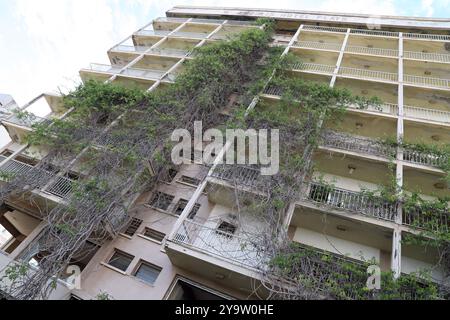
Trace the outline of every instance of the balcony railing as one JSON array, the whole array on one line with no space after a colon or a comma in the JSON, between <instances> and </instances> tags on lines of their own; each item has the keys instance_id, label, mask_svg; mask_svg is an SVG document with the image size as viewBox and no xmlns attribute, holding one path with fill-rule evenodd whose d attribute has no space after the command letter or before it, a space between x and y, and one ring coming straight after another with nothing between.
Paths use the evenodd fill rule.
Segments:
<instances>
[{"instance_id":1,"label":"balcony railing","mask_svg":"<svg viewBox=\"0 0 450 320\"><path fill-rule=\"evenodd\" d=\"M262 267L268 260L264 258L262 246L258 244L261 236L248 233L235 233L227 232L198 223L191 220L184 220L174 237L172 241L195 249L203 252L223 259L230 260L240 265L248 267Z\"/></svg>"},{"instance_id":2,"label":"balcony railing","mask_svg":"<svg viewBox=\"0 0 450 320\"><path fill-rule=\"evenodd\" d=\"M168 35L172 32L168 30L140 30L136 32L137 35L144 36L152 36L163 37Z\"/></svg>"},{"instance_id":3,"label":"balcony railing","mask_svg":"<svg viewBox=\"0 0 450 320\"><path fill-rule=\"evenodd\" d=\"M341 210L345 210L383 220L394 221L397 214L397 204L388 202L381 198L370 196L360 192L356 192L339 188L326 186L315 182L311 182L307 184L308 190L305 195L305 200L324 205Z\"/></svg>"},{"instance_id":4,"label":"balcony railing","mask_svg":"<svg viewBox=\"0 0 450 320\"><path fill-rule=\"evenodd\" d=\"M114 66L103 64L91 63L88 69L89 70L99 72L114 74L120 72L121 68L121 67Z\"/></svg>"},{"instance_id":5,"label":"balcony railing","mask_svg":"<svg viewBox=\"0 0 450 320\"><path fill-rule=\"evenodd\" d=\"M334 51L340 51L342 46L342 44L338 43L318 42L310 41L298 41L294 43L295 48L296 47L305 48L310 48L323 50Z\"/></svg>"},{"instance_id":6,"label":"balcony railing","mask_svg":"<svg viewBox=\"0 0 450 320\"><path fill-rule=\"evenodd\" d=\"M326 74L333 74L335 68L334 66L319 64L309 63L298 62L291 64L289 67L294 70L306 71L310 72Z\"/></svg>"},{"instance_id":7,"label":"balcony railing","mask_svg":"<svg viewBox=\"0 0 450 320\"><path fill-rule=\"evenodd\" d=\"M259 169L253 167L242 165L230 165L225 164L221 165L217 165L211 176L234 184L235 183L251 187L257 187L258 183L262 177Z\"/></svg>"},{"instance_id":8,"label":"balcony railing","mask_svg":"<svg viewBox=\"0 0 450 320\"><path fill-rule=\"evenodd\" d=\"M154 20L156 22L167 22L182 23L187 21L189 19L187 18L169 17L159 17Z\"/></svg>"},{"instance_id":9,"label":"balcony railing","mask_svg":"<svg viewBox=\"0 0 450 320\"><path fill-rule=\"evenodd\" d=\"M438 168L446 165L449 161L448 157L443 155L439 155L423 152L411 149L405 149L403 152L403 160L410 163L418 164L428 166L436 167Z\"/></svg>"},{"instance_id":10,"label":"balcony railing","mask_svg":"<svg viewBox=\"0 0 450 320\"><path fill-rule=\"evenodd\" d=\"M384 31L380 30L376 30L360 29L351 29L350 33L352 34L363 35L375 36L382 37L397 37L400 35L396 32Z\"/></svg>"},{"instance_id":11,"label":"balcony railing","mask_svg":"<svg viewBox=\"0 0 450 320\"><path fill-rule=\"evenodd\" d=\"M358 46L347 46L345 50L346 52L360 54L365 54L381 56L396 57L398 57L400 51L392 49L378 48Z\"/></svg>"},{"instance_id":12,"label":"balcony railing","mask_svg":"<svg viewBox=\"0 0 450 320\"><path fill-rule=\"evenodd\" d=\"M364 106L364 108L362 108L358 105L354 104L348 105L347 107L352 109L365 110L373 112L378 112L393 115L398 115L398 104L384 103L380 105L372 105ZM263 94L281 97L283 93L283 91L281 87L274 85L268 85L263 92Z\"/></svg>"},{"instance_id":13,"label":"balcony railing","mask_svg":"<svg viewBox=\"0 0 450 320\"><path fill-rule=\"evenodd\" d=\"M146 51L151 47L143 46L124 45L118 45L114 47L113 47L112 51L133 52L131 53L141 53Z\"/></svg>"},{"instance_id":14,"label":"balcony railing","mask_svg":"<svg viewBox=\"0 0 450 320\"><path fill-rule=\"evenodd\" d=\"M21 126L26 127L30 127L34 124L43 123L49 123L52 121L51 120L41 117L36 116L32 114L27 115L22 117L20 117L17 115L13 114L13 115L6 119L5 121Z\"/></svg>"},{"instance_id":15,"label":"balcony railing","mask_svg":"<svg viewBox=\"0 0 450 320\"><path fill-rule=\"evenodd\" d=\"M419 52L408 51L404 51L404 58L407 59L412 59L430 61L449 63L450 63L450 54L427 53Z\"/></svg>"},{"instance_id":16,"label":"balcony railing","mask_svg":"<svg viewBox=\"0 0 450 320\"><path fill-rule=\"evenodd\" d=\"M176 37L188 38L197 39L202 39L206 38L209 34L210 33L189 32L186 32L179 31L172 33L171 36Z\"/></svg>"},{"instance_id":17,"label":"balcony railing","mask_svg":"<svg viewBox=\"0 0 450 320\"><path fill-rule=\"evenodd\" d=\"M303 278L306 282L306 290L305 294L310 294L313 299L320 297L335 299L345 299L349 300L356 299L361 299L370 297L370 292L363 293L366 286L367 278L367 265L360 261L313 247L296 243L295 251L287 253L286 257L295 256L291 263L294 264L290 270L296 270L286 275L286 278L296 283L299 281L299 272L303 273ZM282 252L279 256L283 256Z\"/></svg>"},{"instance_id":18,"label":"balcony railing","mask_svg":"<svg viewBox=\"0 0 450 320\"><path fill-rule=\"evenodd\" d=\"M423 229L431 231L444 231L448 232L450 229L450 212L446 212L442 210L436 210L436 209L428 211L420 208L414 208L412 209L403 209L402 220L403 224L411 227Z\"/></svg>"},{"instance_id":19,"label":"balcony railing","mask_svg":"<svg viewBox=\"0 0 450 320\"><path fill-rule=\"evenodd\" d=\"M345 67L340 67L338 74L342 76L347 76L360 78L367 79L373 79L392 82L397 82L398 80L398 75L395 73L386 72L361 69Z\"/></svg>"},{"instance_id":20,"label":"balcony railing","mask_svg":"<svg viewBox=\"0 0 450 320\"><path fill-rule=\"evenodd\" d=\"M404 33L403 36L403 38L408 39L428 40L443 41L450 41L450 35L427 34L409 33Z\"/></svg>"},{"instance_id":21,"label":"balcony railing","mask_svg":"<svg viewBox=\"0 0 450 320\"><path fill-rule=\"evenodd\" d=\"M314 26L312 25L304 25L303 28L303 30L313 31L324 32L342 33L346 33L348 29L336 27Z\"/></svg>"},{"instance_id":22,"label":"balcony railing","mask_svg":"<svg viewBox=\"0 0 450 320\"><path fill-rule=\"evenodd\" d=\"M365 154L368 154L388 158L394 157L396 154L396 148L385 145L375 140L368 138L359 136L355 136L339 132L329 130L324 133L322 141L322 146L344 150Z\"/></svg>"},{"instance_id":23,"label":"balcony railing","mask_svg":"<svg viewBox=\"0 0 450 320\"><path fill-rule=\"evenodd\" d=\"M167 56L182 57L189 55L190 51L188 50L179 49L167 48L154 48L150 50L149 53Z\"/></svg>"},{"instance_id":24,"label":"balcony railing","mask_svg":"<svg viewBox=\"0 0 450 320\"><path fill-rule=\"evenodd\" d=\"M41 178L45 181L47 181L53 177L54 173L41 169L34 168L32 165L28 164L12 159L0 167L0 172L1 172L18 176L30 174L32 170L37 170L32 173L34 174L38 180ZM66 198L70 195L71 187L73 180L65 177L60 177L51 185L45 191L55 195L62 198ZM0 156L0 162L7 158L4 156Z\"/></svg>"},{"instance_id":25,"label":"balcony railing","mask_svg":"<svg viewBox=\"0 0 450 320\"><path fill-rule=\"evenodd\" d=\"M137 68L127 68L120 73L123 75L125 75L134 77L138 77L148 79L156 80L161 79L161 78L165 73L165 71L160 70L156 70Z\"/></svg>"},{"instance_id":26,"label":"balcony railing","mask_svg":"<svg viewBox=\"0 0 450 320\"><path fill-rule=\"evenodd\" d=\"M450 80L448 79L435 78L418 76L405 74L403 79L404 83L415 85L434 87L441 88L450 89Z\"/></svg>"},{"instance_id":27,"label":"balcony railing","mask_svg":"<svg viewBox=\"0 0 450 320\"><path fill-rule=\"evenodd\" d=\"M61 198L66 199L70 196L73 190L73 186L74 180L70 179L66 177L58 177L56 181L45 190L45 191L49 193L57 196Z\"/></svg>"},{"instance_id":28,"label":"balcony railing","mask_svg":"<svg viewBox=\"0 0 450 320\"><path fill-rule=\"evenodd\" d=\"M404 105L404 115L407 117L435 121L437 122L450 123L450 112L441 110L431 109Z\"/></svg>"}]
</instances>

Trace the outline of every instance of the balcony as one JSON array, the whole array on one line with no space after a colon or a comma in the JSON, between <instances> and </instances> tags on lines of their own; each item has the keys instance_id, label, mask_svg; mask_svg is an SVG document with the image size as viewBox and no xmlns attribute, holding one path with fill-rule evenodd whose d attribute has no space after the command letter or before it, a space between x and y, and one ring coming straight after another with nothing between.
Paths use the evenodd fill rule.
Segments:
<instances>
[{"instance_id":1,"label":"balcony","mask_svg":"<svg viewBox=\"0 0 450 320\"><path fill-rule=\"evenodd\" d=\"M402 216L402 223L407 226L415 228L423 229L429 231L433 231L442 232L444 229L447 233L450 229L450 213L443 210L439 210L430 208L429 210L418 207L417 208L403 209Z\"/></svg>"},{"instance_id":2,"label":"balcony","mask_svg":"<svg viewBox=\"0 0 450 320\"><path fill-rule=\"evenodd\" d=\"M394 49L379 48L371 47L355 46L349 45L345 48L345 52L354 54L369 55L373 56L390 57L398 57L399 53L398 50Z\"/></svg>"},{"instance_id":3,"label":"balcony","mask_svg":"<svg viewBox=\"0 0 450 320\"><path fill-rule=\"evenodd\" d=\"M322 139L321 146L324 147L359 153L363 155L371 155L384 158L389 159L396 156L396 147L387 146L375 140L368 138L360 136L356 136L343 133L342 132L332 131L329 130L324 133Z\"/></svg>"},{"instance_id":4,"label":"balcony","mask_svg":"<svg viewBox=\"0 0 450 320\"><path fill-rule=\"evenodd\" d=\"M367 276L366 277L367 265L357 260L323 250L297 243L292 248L292 252L279 254L282 257L295 257L292 260L287 258L288 263L296 263L291 267L296 272L289 272L285 276L287 280L296 283L299 281L299 272L303 273L301 277L306 283L306 290L303 294L311 299L329 298L334 299L344 299L348 300L355 299L362 299L361 293L366 286ZM369 292L366 296L369 297Z\"/></svg>"},{"instance_id":5,"label":"balcony","mask_svg":"<svg viewBox=\"0 0 450 320\"><path fill-rule=\"evenodd\" d=\"M116 46L111 49L113 51L125 52L138 53L142 53L148 50L151 47L145 46L141 46L125 45L121 44Z\"/></svg>"},{"instance_id":6,"label":"balcony","mask_svg":"<svg viewBox=\"0 0 450 320\"><path fill-rule=\"evenodd\" d=\"M380 71L361 69L345 67L340 67L338 73L340 76L356 78L363 79L369 79L390 82L398 82L398 76L396 73Z\"/></svg>"},{"instance_id":7,"label":"balcony","mask_svg":"<svg viewBox=\"0 0 450 320\"><path fill-rule=\"evenodd\" d=\"M159 70L155 70L140 68L127 68L120 73L120 75L122 75L139 78L152 80L156 80L161 79L161 77L166 73L163 71Z\"/></svg>"},{"instance_id":8,"label":"balcony","mask_svg":"<svg viewBox=\"0 0 450 320\"><path fill-rule=\"evenodd\" d=\"M311 63L297 62L288 67L295 71L315 73L325 75L332 75L335 69L335 67L336 66Z\"/></svg>"},{"instance_id":9,"label":"balcony","mask_svg":"<svg viewBox=\"0 0 450 320\"><path fill-rule=\"evenodd\" d=\"M189 55L190 54L190 50L177 49L171 48L161 48L157 47L159 48L154 48L149 51L148 53L150 54L154 54L163 56L176 57L184 57Z\"/></svg>"},{"instance_id":10,"label":"balcony","mask_svg":"<svg viewBox=\"0 0 450 320\"><path fill-rule=\"evenodd\" d=\"M450 111L439 110L427 108L416 107L412 106L404 105L404 116L408 118L419 119L437 122L446 123L450 123Z\"/></svg>"},{"instance_id":11,"label":"balcony","mask_svg":"<svg viewBox=\"0 0 450 320\"><path fill-rule=\"evenodd\" d=\"M363 215L373 218L394 222L397 214L397 204L388 202L384 199L368 195L361 192L356 192L340 188L327 186L316 182L311 182L306 184L305 189L307 190L304 194L303 200L319 205L319 207L324 205L328 207L343 211L346 211Z\"/></svg>"},{"instance_id":12,"label":"balcony","mask_svg":"<svg viewBox=\"0 0 450 320\"><path fill-rule=\"evenodd\" d=\"M265 233L260 231L265 227L257 216L243 212L236 214L233 188L221 185L211 181L207 185L207 198L196 200L209 205L201 206L206 211L201 211L192 219L186 219L166 242L166 251L173 264L191 272L252 297L254 296L254 285L260 277L260 270L267 264L267 258L264 253L262 243ZM259 293L265 295L267 291Z\"/></svg>"},{"instance_id":13,"label":"balcony","mask_svg":"<svg viewBox=\"0 0 450 320\"><path fill-rule=\"evenodd\" d=\"M10 175L17 176L25 176L33 171L33 175L36 175L36 179L39 180L41 179L45 182L50 180L55 174L45 170L41 169L37 169L32 165L16 160L12 159L0 167L0 172ZM46 188L41 190L51 194L63 199L68 199L71 194L73 182L74 184L74 180L66 177L59 177L56 181ZM6 156L0 156L0 161L6 160ZM45 186L42 185L41 188Z\"/></svg>"},{"instance_id":14,"label":"balcony","mask_svg":"<svg viewBox=\"0 0 450 320\"><path fill-rule=\"evenodd\" d=\"M242 165L229 165L223 164L216 167L211 176L215 178L223 180L233 185L237 184L242 185L249 187L256 188L261 179L260 170L254 167Z\"/></svg>"},{"instance_id":15,"label":"balcony","mask_svg":"<svg viewBox=\"0 0 450 320\"><path fill-rule=\"evenodd\" d=\"M32 126L40 123L47 124L51 123L51 120L31 114L28 114L24 116L16 115L18 114L14 114L9 117L4 120L3 119L4 124L8 126L10 124L15 125L13 126L18 126L22 129L29 130L31 130Z\"/></svg>"},{"instance_id":16,"label":"balcony","mask_svg":"<svg viewBox=\"0 0 450 320\"><path fill-rule=\"evenodd\" d=\"M160 37L164 37L170 34L171 31L167 30L148 30L144 29L136 32L135 35L141 36Z\"/></svg>"},{"instance_id":17,"label":"balcony","mask_svg":"<svg viewBox=\"0 0 450 320\"><path fill-rule=\"evenodd\" d=\"M403 161L414 164L438 168L445 166L449 161L448 157L441 155L434 154L428 153L406 148L403 152Z\"/></svg>"},{"instance_id":18,"label":"balcony","mask_svg":"<svg viewBox=\"0 0 450 320\"><path fill-rule=\"evenodd\" d=\"M185 220L178 230L172 241L181 245L191 247L202 252L213 255L225 260L233 262L244 267L257 268L264 264L265 260L261 255L262 249L257 240L260 236L243 233L244 234L237 234L226 232L213 228L204 225L190 220Z\"/></svg>"}]
</instances>

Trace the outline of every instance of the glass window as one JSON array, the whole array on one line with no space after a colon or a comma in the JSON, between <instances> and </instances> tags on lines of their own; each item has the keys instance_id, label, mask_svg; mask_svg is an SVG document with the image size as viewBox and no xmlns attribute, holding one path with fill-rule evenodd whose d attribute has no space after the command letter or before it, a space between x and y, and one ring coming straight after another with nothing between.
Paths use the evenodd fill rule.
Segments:
<instances>
[{"instance_id":1,"label":"glass window","mask_svg":"<svg viewBox=\"0 0 450 320\"><path fill-rule=\"evenodd\" d=\"M138 268L135 273L135 276L140 279L150 284L154 284L156 280L162 269L162 268L156 266L145 262L141 262Z\"/></svg>"},{"instance_id":2,"label":"glass window","mask_svg":"<svg viewBox=\"0 0 450 320\"><path fill-rule=\"evenodd\" d=\"M110 259L108 263L110 265L120 270L125 271L126 271L128 267L131 263L134 257L134 256L125 253L118 250L116 250L113 255Z\"/></svg>"}]
</instances>

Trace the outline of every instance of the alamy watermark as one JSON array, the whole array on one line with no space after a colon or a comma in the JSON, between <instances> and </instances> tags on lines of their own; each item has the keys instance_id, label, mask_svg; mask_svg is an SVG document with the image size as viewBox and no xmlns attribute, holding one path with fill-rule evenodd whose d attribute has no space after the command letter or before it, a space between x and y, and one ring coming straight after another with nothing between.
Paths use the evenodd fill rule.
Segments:
<instances>
[{"instance_id":1,"label":"alamy watermark","mask_svg":"<svg viewBox=\"0 0 450 320\"><path fill-rule=\"evenodd\" d=\"M225 137L221 130L213 128L207 130L203 133L202 121L194 121L194 138L187 129L178 129L174 130L170 140L177 143L172 150L171 156L172 162L176 165L187 164L191 163L192 157L194 155L195 162L207 165L219 164L260 165L261 169L261 175L274 175L278 173L279 169L279 129L273 129L269 130L265 129L248 129L244 131L243 129L225 129Z\"/></svg>"}]
</instances>

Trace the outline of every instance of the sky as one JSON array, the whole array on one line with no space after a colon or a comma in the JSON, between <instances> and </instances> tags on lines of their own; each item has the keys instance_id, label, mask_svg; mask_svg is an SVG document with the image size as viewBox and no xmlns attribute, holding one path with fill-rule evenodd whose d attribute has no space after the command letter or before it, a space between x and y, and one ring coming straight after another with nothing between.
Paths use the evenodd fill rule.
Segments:
<instances>
[{"instance_id":1,"label":"sky","mask_svg":"<svg viewBox=\"0 0 450 320\"><path fill-rule=\"evenodd\" d=\"M307 10L397 15L450 18L450 0L271 0L229 0L225 1L213 0L74 0L0 0L0 93L11 94L21 106L41 93L73 88L79 81L78 70L92 63L108 63L107 50L156 17L165 16L165 11L176 5L225 6ZM0 145L2 136L0 132Z\"/></svg>"}]
</instances>

